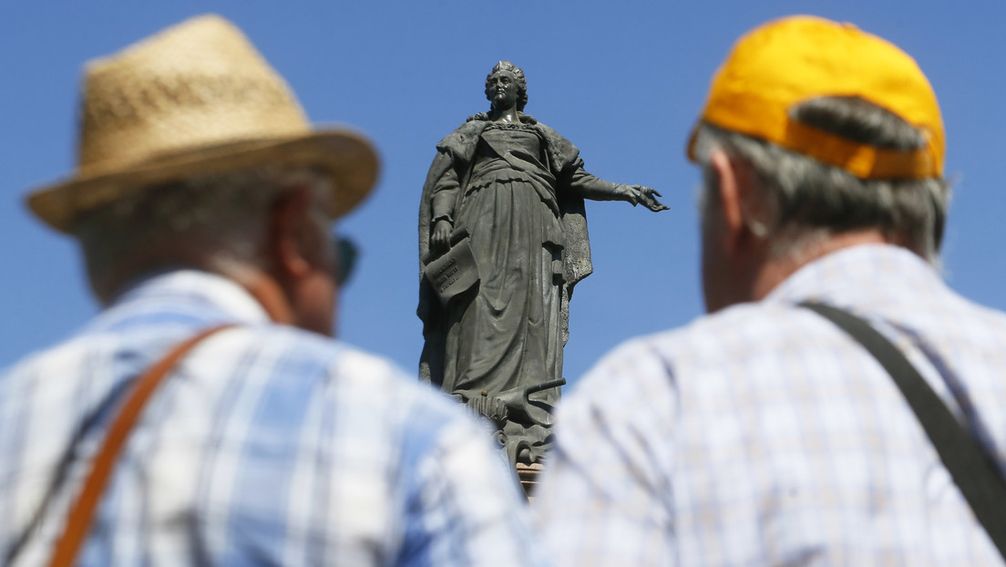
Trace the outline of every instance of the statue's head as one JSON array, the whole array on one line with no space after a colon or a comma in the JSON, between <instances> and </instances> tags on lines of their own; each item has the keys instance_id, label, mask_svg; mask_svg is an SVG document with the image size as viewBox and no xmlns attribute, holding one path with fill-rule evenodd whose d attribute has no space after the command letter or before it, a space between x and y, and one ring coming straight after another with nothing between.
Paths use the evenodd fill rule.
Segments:
<instances>
[{"instance_id":1,"label":"statue's head","mask_svg":"<svg viewBox=\"0 0 1006 567\"><path fill-rule=\"evenodd\" d=\"M486 97L494 108L497 104L496 89L494 84L496 77L502 74L509 76L516 88L516 107L518 111L523 111L528 100L526 79L523 71L510 61L501 60L494 66L486 77L485 90Z\"/></svg>"}]
</instances>

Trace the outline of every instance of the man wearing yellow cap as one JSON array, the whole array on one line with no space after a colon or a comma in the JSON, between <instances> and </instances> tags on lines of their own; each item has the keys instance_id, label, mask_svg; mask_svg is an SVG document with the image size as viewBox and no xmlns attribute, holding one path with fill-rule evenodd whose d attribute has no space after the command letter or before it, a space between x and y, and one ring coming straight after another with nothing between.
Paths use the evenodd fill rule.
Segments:
<instances>
[{"instance_id":1,"label":"man wearing yellow cap","mask_svg":"<svg viewBox=\"0 0 1006 567\"><path fill-rule=\"evenodd\" d=\"M344 273L327 230L331 221L353 209L374 187L379 162L368 140L344 129L312 129L288 86L235 27L217 16L204 16L184 22L87 67L82 104L79 167L73 176L29 195L30 210L51 227L74 236L81 244L91 286L105 309L87 327L66 342L31 357L0 376L0 565L536 565L516 486L483 429L459 408L382 360L330 339L336 288Z\"/></svg>"},{"instance_id":2,"label":"man wearing yellow cap","mask_svg":"<svg viewBox=\"0 0 1006 567\"><path fill-rule=\"evenodd\" d=\"M561 565L1000 565L1006 503L1001 471L1006 463L1006 317L956 296L941 280L936 269L947 204L943 127L934 91L912 58L890 43L850 26L810 17L790 17L761 26L740 39L713 80L707 105L689 140L688 155L702 170L702 282L709 315L682 329L633 340L603 358L557 412L555 446L534 502L550 549Z\"/></svg>"}]
</instances>

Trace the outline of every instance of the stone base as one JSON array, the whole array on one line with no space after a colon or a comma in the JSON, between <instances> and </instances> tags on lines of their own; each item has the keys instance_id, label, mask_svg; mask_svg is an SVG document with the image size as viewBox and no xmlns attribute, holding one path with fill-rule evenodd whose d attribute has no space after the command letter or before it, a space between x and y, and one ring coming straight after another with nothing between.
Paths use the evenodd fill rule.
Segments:
<instances>
[{"instance_id":1,"label":"stone base","mask_svg":"<svg viewBox=\"0 0 1006 567\"><path fill-rule=\"evenodd\" d=\"M541 464L537 463L529 465L521 463L516 463L516 470L521 486L528 501L533 500L533 491L537 483L538 477L543 468Z\"/></svg>"}]
</instances>

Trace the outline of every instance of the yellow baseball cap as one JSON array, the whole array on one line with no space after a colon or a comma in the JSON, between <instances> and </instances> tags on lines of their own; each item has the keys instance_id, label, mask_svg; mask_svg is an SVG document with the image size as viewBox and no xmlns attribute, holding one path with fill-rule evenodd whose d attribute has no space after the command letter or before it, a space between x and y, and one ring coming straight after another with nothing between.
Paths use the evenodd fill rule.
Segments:
<instances>
[{"instance_id":1,"label":"yellow baseball cap","mask_svg":"<svg viewBox=\"0 0 1006 567\"><path fill-rule=\"evenodd\" d=\"M708 100L700 120L717 127L758 138L845 170L862 179L919 179L943 176L945 141L940 109L933 89L913 58L886 40L862 31L851 24L841 24L817 17L793 16L774 21L756 28L740 39L713 79ZM822 96L860 97L895 114L925 133L928 143L917 150L884 149L847 139L792 120L789 112L795 105ZM688 145L688 158L695 162L695 133L694 129Z\"/></svg>"}]
</instances>

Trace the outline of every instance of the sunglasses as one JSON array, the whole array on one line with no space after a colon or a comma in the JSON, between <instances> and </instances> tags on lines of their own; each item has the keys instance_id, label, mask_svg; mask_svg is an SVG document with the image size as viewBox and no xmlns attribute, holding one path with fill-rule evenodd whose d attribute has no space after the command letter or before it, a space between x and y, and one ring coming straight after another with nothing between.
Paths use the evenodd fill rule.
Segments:
<instances>
[{"instance_id":1,"label":"sunglasses","mask_svg":"<svg viewBox=\"0 0 1006 567\"><path fill-rule=\"evenodd\" d=\"M347 237L339 235L332 235L335 258L333 269L333 276L335 280L340 287L344 285L351 277L355 269L359 255L359 247L355 242Z\"/></svg>"}]
</instances>

